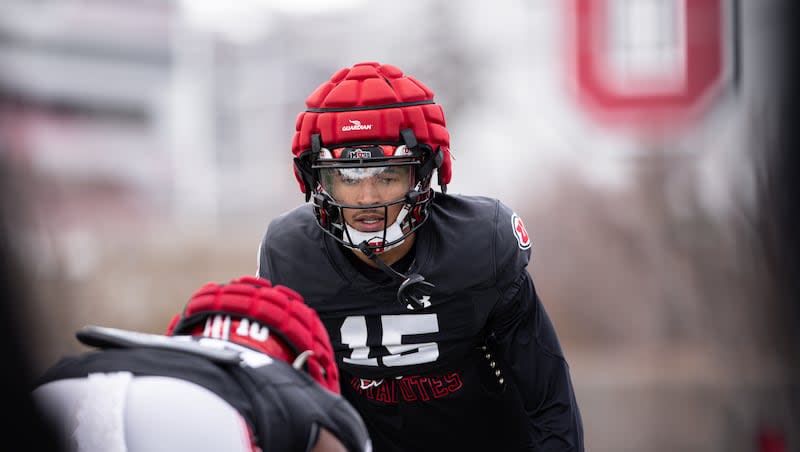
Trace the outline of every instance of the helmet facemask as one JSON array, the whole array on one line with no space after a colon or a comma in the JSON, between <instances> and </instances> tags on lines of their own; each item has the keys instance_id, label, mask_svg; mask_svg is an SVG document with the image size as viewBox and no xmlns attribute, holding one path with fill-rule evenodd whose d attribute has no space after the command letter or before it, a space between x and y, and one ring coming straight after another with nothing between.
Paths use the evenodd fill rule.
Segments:
<instances>
[{"instance_id":1,"label":"helmet facemask","mask_svg":"<svg viewBox=\"0 0 800 452\"><path fill-rule=\"evenodd\" d=\"M377 255L400 245L425 222L428 216L428 205L433 196L430 186L430 172L420 171L425 167L424 160L429 154L422 145L413 151L404 145L396 146L374 144L343 147L331 150L321 147L318 153L312 156L311 168L314 181L313 199L318 223L322 229L343 245L352 249L363 249L364 244Z\"/></svg>"}]
</instances>

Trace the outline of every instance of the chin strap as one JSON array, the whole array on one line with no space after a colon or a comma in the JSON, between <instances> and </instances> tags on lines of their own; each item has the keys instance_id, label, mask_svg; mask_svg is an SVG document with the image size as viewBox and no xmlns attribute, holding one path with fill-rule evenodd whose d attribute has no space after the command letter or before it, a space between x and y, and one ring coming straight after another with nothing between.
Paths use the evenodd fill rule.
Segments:
<instances>
[{"instance_id":1,"label":"chin strap","mask_svg":"<svg viewBox=\"0 0 800 452\"><path fill-rule=\"evenodd\" d=\"M402 224L409 211L407 202L400 211L394 223L385 229L382 235L379 236L374 233L368 233L362 232L352 227L345 222L344 225L346 236L351 243L367 243L371 242L376 249L380 249L384 252L399 246L405 241ZM388 206L384 206L384 217L388 216ZM392 245L385 245L392 242L397 242ZM379 245L375 246L377 240Z\"/></svg>"},{"instance_id":2,"label":"chin strap","mask_svg":"<svg viewBox=\"0 0 800 452\"><path fill-rule=\"evenodd\" d=\"M364 241L357 245L360 251L379 266L379 268L393 278L401 283L397 293L397 299L400 304L405 306L410 310L423 309L431 304L427 299L431 293L435 285L429 282L425 281L424 277L415 273L406 275L395 270L381 259L378 256L369 246L368 242Z\"/></svg>"}]
</instances>

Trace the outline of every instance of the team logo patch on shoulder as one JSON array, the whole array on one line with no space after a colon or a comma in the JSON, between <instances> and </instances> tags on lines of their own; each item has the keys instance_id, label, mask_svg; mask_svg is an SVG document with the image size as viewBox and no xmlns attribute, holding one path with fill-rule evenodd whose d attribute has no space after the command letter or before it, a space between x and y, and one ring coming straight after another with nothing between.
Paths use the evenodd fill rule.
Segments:
<instances>
[{"instance_id":1,"label":"team logo patch on shoulder","mask_svg":"<svg viewBox=\"0 0 800 452\"><path fill-rule=\"evenodd\" d=\"M512 226L514 234L517 240L519 247L524 250L531 248L531 242L530 237L521 218L515 213L513 213L511 219Z\"/></svg>"}]
</instances>

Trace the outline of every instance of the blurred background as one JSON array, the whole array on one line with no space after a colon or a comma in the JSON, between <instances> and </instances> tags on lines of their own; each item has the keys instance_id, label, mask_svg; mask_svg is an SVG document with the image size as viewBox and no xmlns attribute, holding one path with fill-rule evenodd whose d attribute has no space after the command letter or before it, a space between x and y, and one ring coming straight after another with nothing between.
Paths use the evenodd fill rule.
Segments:
<instances>
[{"instance_id":1,"label":"blurred background","mask_svg":"<svg viewBox=\"0 0 800 452\"><path fill-rule=\"evenodd\" d=\"M256 249L270 219L305 201L292 175L290 145L295 119L309 93L337 70L363 60L394 64L431 87L445 110L455 162L449 192L497 196L523 216L533 240L532 274L559 334L572 371L589 451L800 451L798 400L798 254L794 139L795 110L792 6L789 0L441 0L400 2L299 0L0 0L0 157L10 169L4 176L11 220L21 225L15 244L30 271L34 301L21 306L37 333L24 337L36 372L64 354L82 350L73 331L88 323L160 333L198 286L256 272Z\"/></svg>"}]
</instances>

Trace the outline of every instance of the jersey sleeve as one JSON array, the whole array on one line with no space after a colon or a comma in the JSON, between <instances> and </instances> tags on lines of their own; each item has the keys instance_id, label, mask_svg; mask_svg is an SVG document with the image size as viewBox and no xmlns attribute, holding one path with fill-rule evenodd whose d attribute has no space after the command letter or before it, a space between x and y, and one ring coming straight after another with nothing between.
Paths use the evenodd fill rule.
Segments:
<instances>
[{"instance_id":1,"label":"jersey sleeve","mask_svg":"<svg viewBox=\"0 0 800 452\"><path fill-rule=\"evenodd\" d=\"M505 370L520 393L525 412L529 418L530 437L540 451L583 451L583 432L582 421L574 391L567 362L563 354L555 329L536 292L532 278L527 271L523 271L517 280L493 313L492 330Z\"/></svg>"},{"instance_id":2,"label":"jersey sleeve","mask_svg":"<svg viewBox=\"0 0 800 452\"><path fill-rule=\"evenodd\" d=\"M529 435L537 450L548 451L583 451L583 428L567 362L564 356L554 327L535 289L533 279L527 269L531 251L531 240L520 217L506 206L500 204L497 220L495 255L497 263L497 286L500 291L500 299L492 311L489 327L496 351L504 364L505 372L516 387L522 399L522 403L529 420Z\"/></svg>"}]
</instances>

